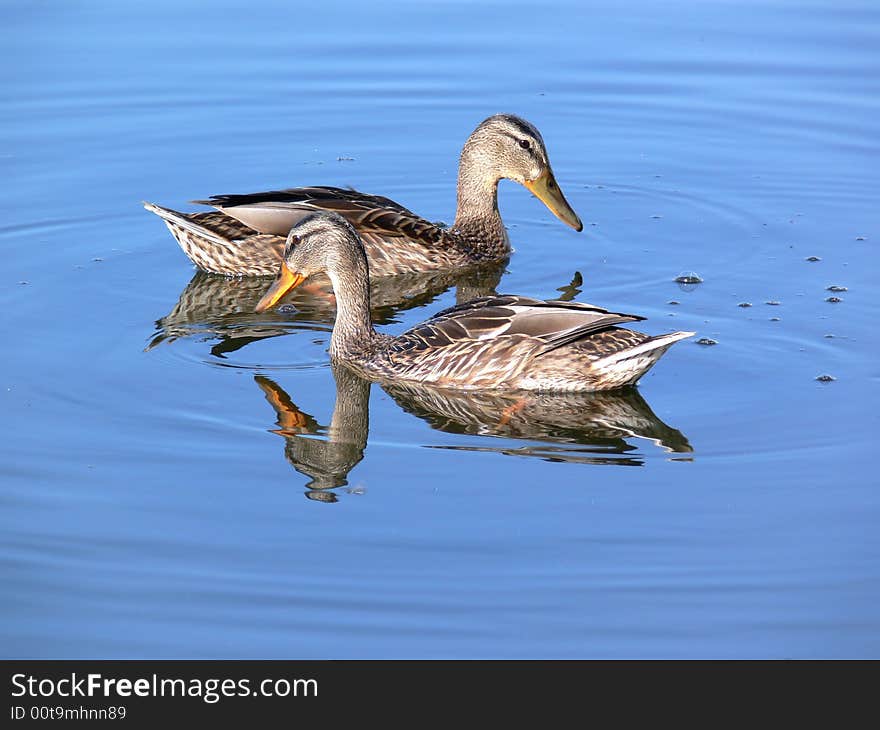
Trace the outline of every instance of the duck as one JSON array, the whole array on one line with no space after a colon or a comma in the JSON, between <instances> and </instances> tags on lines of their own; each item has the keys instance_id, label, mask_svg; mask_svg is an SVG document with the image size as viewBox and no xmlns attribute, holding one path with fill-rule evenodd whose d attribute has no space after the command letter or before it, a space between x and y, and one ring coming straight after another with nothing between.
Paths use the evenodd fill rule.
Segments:
<instances>
[{"instance_id":1,"label":"duck","mask_svg":"<svg viewBox=\"0 0 880 730\"><path fill-rule=\"evenodd\" d=\"M460 267L470 264L507 259L512 249L498 209L497 190L499 179L510 179L526 187L559 219L579 232L584 226L566 199L555 178L543 138L535 126L518 116L498 113L481 122L466 140L461 152L458 173L456 218L451 226L428 221L389 198L332 186L315 186L246 194L218 195L192 202L213 207L217 210L203 213L183 213L146 201L142 205L162 219L194 265L203 271L230 276L274 276L282 259L287 234L297 221L312 211L334 211L356 228L366 249L373 277Z\"/></svg>"},{"instance_id":2,"label":"duck","mask_svg":"<svg viewBox=\"0 0 880 730\"><path fill-rule=\"evenodd\" d=\"M313 274L326 273L335 294L337 311L329 346L331 361L346 363L365 377L378 381L403 381L457 389L570 392L601 391L635 384L674 343L696 333L679 331L653 337L618 325L644 320L642 316L612 312L593 305L571 301L542 300L516 295L483 296L443 310L397 337L375 331L370 316L370 274L367 254L355 228L340 215L324 211L309 213L290 229L278 275L255 309L264 313Z\"/></svg>"}]
</instances>

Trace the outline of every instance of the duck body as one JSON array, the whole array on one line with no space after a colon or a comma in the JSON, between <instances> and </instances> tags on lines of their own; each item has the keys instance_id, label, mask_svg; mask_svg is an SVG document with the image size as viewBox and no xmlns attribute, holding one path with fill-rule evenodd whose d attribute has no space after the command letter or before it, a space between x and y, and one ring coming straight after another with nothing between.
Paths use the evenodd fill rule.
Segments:
<instances>
[{"instance_id":1,"label":"duck body","mask_svg":"<svg viewBox=\"0 0 880 730\"><path fill-rule=\"evenodd\" d=\"M332 186L315 186L237 195L219 195L194 202L218 209L211 213L183 213L148 202L143 206L161 217L185 253L200 270L231 276L267 276L276 274L290 229L306 216L317 211L335 212L349 222L358 233L365 248L373 277L450 268L503 259L510 255L510 243L497 206L497 182L504 177L526 185L561 220L577 230L582 230L581 221L570 207L555 180L542 137L534 126L513 115L494 115L480 124L466 141L460 156L455 223L448 228L424 219L390 198Z\"/></svg>"},{"instance_id":2,"label":"duck body","mask_svg":"<svg viewBox=\"0 0 880 730\"><path fill-rule=\"evenodd\" d=\"M513 295L480 298L445 310L397 337L379 335L370 341L350 341L333 355L374 379L402 381L456 389L579 392L608 390L634 384L650 369L674 342L694 334L686 331L652 337L617 325L644 319L638 316L612 312L589 304L535 299Z\"/></svg>"},{"instance_id":3,"label":"duck body","mask_svg":"<svg viewBox=\"0 0 880 730\"><path fill-rule=\"evenodd\" d=\"M340 216L321 212L305 218L291 230L278 277L257 306L257 311L265 311L312 274L327 272L337 300L337 314L330 344L331 359L342 361L370 379L381 381L395 380L458 389L575 392L608 390L636 383L676 341L694 335L690 332L675 332L654 337L619 326L644 319L640 316L613 312L588 304L508 295L481 297L442 311L425 322L396 337L376 332L370 320L369 293L370 284L368 258L355 230Z\"/></svg>"},{"instance_id":4,"label":"duck body","mask_svg":"<svg viewBox=\"0 0 880 730\"><path fill-rule=\"evenodd\" d=\"M305 216L316 211L333 211L347 219L358 231L367 254L373 276L380 277L445 269L503 259L509 255L510 247L506 230L481 219L468 226L450 230L422 218L387 198L329 186L312 186L285 190L238 195L218 196L198 203L214 205L221 210L207 213L182 213L150 203L144 206L161 217L187 256L202 271L230 276L275 276L280 264L288 230Z\"/></svg>"}]
</instances>

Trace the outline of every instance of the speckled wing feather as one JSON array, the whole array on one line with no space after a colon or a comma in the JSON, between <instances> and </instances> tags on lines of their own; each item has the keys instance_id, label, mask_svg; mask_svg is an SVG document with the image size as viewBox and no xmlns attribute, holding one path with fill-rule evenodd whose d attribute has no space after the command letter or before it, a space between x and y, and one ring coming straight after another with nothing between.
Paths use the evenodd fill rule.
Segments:
<instances>
[{"instance_id":1,"label":"speckled wing feather","mask_svg":"<svg viewBox=\"0 0 880 730\"><path fill-rule=\"evenodd\" d=\"M331 186L310 186L283 190L237 195L219 195L193 202L216 207L225 214L264 234L286 236L290 228L311 212L317 210L332 211L344 217L358 232L366 250L372 275L378 276L453 267L463 262L462 253L440 225L427 221L389 198Z\"/></svg>"},{"instance_id":2,"label":"speckled wing feather","mask_svg":"<svg viewBox=\"0 0 880 730\"><path fill-rule=\"evenodd\" d=\"M499 387L507 383L519 382L524 373L537 365L535 358L565 345L606 333L627 331L614 328L616 324L642 319L636 316L614 313L588 304L540 300L516 296L497 296L481 298L443 311L431 319L394 339L388 347L389 363L404 378L442 385L463 385L467 387ZM555 362L551 357L541 362Z\"/></svg>"},{"instance_id":3,"label":"speckled wing feather","mask_svg":"<svg viewBox=\"0 0 880 730\"><path fill-rule=\"evenodd\" d=\"M449 345L461 340L482 341L505 335L521 335L540 342L539 355L620 324L644 319L636 315L616 313L589 304L551 300L547 301L512 295L483 297L449 308L400 336L395 343L395 350L399 352Z\"/></svg>"},{"instance_id":4,"label":"speckled wing feather","mask_svg":"<svg viewBox=\"0 0 880 730\"><path fill-rule=\"evenodd\" d=\"M240 275L275 276L281 261L285 239L276 235L263 234L221 212L199 213L183 213L150 203L144 203L144 207L162 218L189 259L203 271L226 275Z\"/></svg>"},{"instance_id":5,"label":"speckled wing feather","mask_svg":"<svg viewBox=\"0 0 880 730\"><path fill-rule=\"evenodd\" d=\"M454 268L464 262L463 254L442 227L421 218L388 198L338 188L317 186L242 195L222 195L194 202L218 207L218 212L193 214L181 213L150 204L144 205L164 219L186 254L201 270L228 275L272 275L276 274L289 229L307 215L317 210L334 211L346 218L358 231L369 259L371 274L376 277Z\"/></svg>"},{"instance_id":6,"label":"speckled wing feather","mask_svg":"<svg viewBox=\"0 0 880 730\"><path fill-rule=\"evenodd\" d=\"M205 200L194 200L193 203L220 208L227 208L265 204L270 205L299 204L312 205L318 208L338 211L342 215L345 210L361 210L385 208L409 215L414 215L411 211L387 197L363 193L354 189L329 186L305 186L290 189L242 194L214 195Z\"/></svg>"},{"instance_id":7,"label":"speckled wing feather","mask_svg":"<svg viewBox=\"0 0 880 730\"><path fill-rule=\"evenodd\" d=\"M323 210L336 212L354 226L361 236L388 239L403 239L428 245L439 243L444 237L443 228L422 218L389 198L331 186L312 186L250 194L213 196L209 199L192 202L213 206L261 232L283 235L310 210Z\"/></svg>"},{"instance_id":8,"label":"speckled wing feather","mask_svg":"<svg viewBox=\"0 0 880 730\"><path fill-rule=\"evenodd\" d=\"M258 234L258 232L243 223L220 212L181 214L181 217L193 225L192 230L215 240L220 239L217 243L239 241ZM196 227L203 230L197 231Z\"/></svg>"}]
</instances>

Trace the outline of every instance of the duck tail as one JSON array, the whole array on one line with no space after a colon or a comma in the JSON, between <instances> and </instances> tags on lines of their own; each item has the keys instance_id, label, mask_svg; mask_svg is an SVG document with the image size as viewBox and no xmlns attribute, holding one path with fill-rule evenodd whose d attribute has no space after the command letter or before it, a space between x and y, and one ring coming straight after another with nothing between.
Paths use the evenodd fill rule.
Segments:
<instances>
[{"instance_id":1,"label":"duck tail","mask_svg":"<svg viewBox=\"0 0 880 730\"><path fill-rule=\"evenodd\" d=\"M209 239L221 244L225 243L224 239L212 230L194 220L192 214L185 214L143 200L143 205L145 209L154 213L160 217L166 224L177 239L180 240L179 234L181 229Z\"/></svg>"},{"instance_id":2,"label":"duck tail","mask_svg":"<svg viewBox=\"0 0 880 730\"><path fill-rule=\"evenodd\" d=\"M695 332L680 331L651 337L632 347L621 350L594 361L590 365L591 374L606 388L618 387L635 384L662 356L675 342L695 335Z\"/></svg>"}]
</instances>

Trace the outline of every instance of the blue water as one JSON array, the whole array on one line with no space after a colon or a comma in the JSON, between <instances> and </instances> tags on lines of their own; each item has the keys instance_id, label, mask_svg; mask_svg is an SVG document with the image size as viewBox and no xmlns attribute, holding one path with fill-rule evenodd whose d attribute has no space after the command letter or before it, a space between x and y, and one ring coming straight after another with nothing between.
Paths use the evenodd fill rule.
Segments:
<instances>
[{"instance_id":1,"label":"blue water","mask_svg":"<svg viewBox=\"0 0 880 730\"><path fill-rule=\"evenodd\" d=\"M0 467L0 654L7 657L876 657L880 652L880 485L877 480L880 137L880 9L874 2L665 2L259 3L34 3L21 0L0 9L0 170L6 183L0 205L0 395L5 429ZM573 293L577 299L647 316L644 331L693 330L719 344L678 343L640 384L638 395L582 408L575 424L547 407L507 425L489 410L457 416L404 402L377 386L348 406L369 419L341 446L328 429L338 394L326 352L332 317L319 307L263 318L249 313L260 284L194 280L192 266L142 199L184 209L192 198L310 184L346 185L391 197L432 220L452 220L459 146L480 119L500 111L519 113L542 130L559 183L586 226L581 235L565 227L522 188L502 182L499 203L515 249L499 290L544 298ZM396 333L455 302L455 289L442 287L386 311L383 330ZM275 393L302 425L283 436L266 392ZM689 270L704 283L683 289L672 280ZM848 288L831 304L830 284Z\"/></svg>"}]
</instances>

